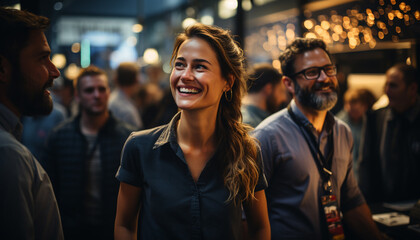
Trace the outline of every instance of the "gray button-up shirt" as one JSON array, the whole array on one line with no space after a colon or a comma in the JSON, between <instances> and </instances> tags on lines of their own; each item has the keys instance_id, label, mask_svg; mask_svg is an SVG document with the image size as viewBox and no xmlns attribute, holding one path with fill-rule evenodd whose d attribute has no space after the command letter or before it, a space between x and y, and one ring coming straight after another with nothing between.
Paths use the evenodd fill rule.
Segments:
<instances>
[{"instance_id":1,"label":"gray button-up shirt","mask_svg":"<svg viewBox=\"0 0 420 240\"><path fill-rule=\"evenodd\" d=\"M18 118L7 108L0 103L0 191L1 195L0 202L0 235L2 239L44 239L48 240L59 239L63 239L63 234L57 204L49 178L47 174L42 167L28 149L21 144L16 138L20 137L22 128Z\"/></svg>"},{"instance_id":2,"label":"gray button-up shirt","mask_svg":"<svg viewBox=\"0 0 420 240\"><path fill-rule=\"evenodd\" d=\"M265 119L254 131L254 136L260 141L263 160L268 186L266 192L272 235L272 239L323 239L323 233L320 212L320 193L321 181L320 174L310 150L299 127L291 118L286 109L283 110ZM349 127L328 112L322 132L317 137L321 152L325 155L329 151L327 142L329 134L333 134L334 144L334 154L332 160L332 177L333 191L337 198L339 206L343 212L347 211L364 203L364 199L359 189L353 173L352 162L352 154L353 140ZM311 124L292 100L291 107L297 118L304 125Z\"/></svg>"}]
</instances>

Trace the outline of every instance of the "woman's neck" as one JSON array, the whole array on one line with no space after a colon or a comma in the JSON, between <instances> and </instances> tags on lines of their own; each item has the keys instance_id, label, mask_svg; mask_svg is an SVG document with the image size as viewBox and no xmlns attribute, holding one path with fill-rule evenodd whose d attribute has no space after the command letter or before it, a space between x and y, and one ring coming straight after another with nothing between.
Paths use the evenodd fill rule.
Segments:
<instances>
[{"instance_id":1,"label":"woman's neck","mask_svg":"<svg viewBox=\"0 0 420 240\"><path fill-rule=\"evenodd\" d=\"M203 114L203 112L197 111L182 111L181 114L179 122L178 120L177 132L178 142L189 146L193 148L200 148L204 149L209 147L214 148L216 141L216 114Z\"/></svg>"}]
</instances>

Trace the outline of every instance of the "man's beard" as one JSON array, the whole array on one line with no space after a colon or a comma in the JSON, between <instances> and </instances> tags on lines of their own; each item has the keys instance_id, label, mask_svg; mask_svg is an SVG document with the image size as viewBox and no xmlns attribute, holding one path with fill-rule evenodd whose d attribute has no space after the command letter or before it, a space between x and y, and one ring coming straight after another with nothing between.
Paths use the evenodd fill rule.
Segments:
<instances>
[{"instance_id":1,"label":"man's beard","mask_svg":"<svg viewBox=\"0 0 420 240\"><path fill-rule=\"evenodd\" d=\"M332 82L328 83L324 82L316 82L312 87L307 89L301 88L297 82L295 82L295 94L299 102L304 106L317 110L329 110L333 108L337 101L338 97L338 86L334 85ZM328 86L332 89L332 92L326 93L317 93L317 91Z\"/></svg>"},{"instance_id":2,"label":"man's beard","mask_svg":"<svg viewBox=\"0 0 420 240\"><path fill-rule=\"evenodd\" d=\"M27 85L29 80L24 77L21 73L19 66L15 64L12 64L12 72L11 81L8 90L8 96L12 103L15 105L22 115L28 116L47 115L52 111L53 104L51 96L47 95L44 93L47 88L52 85L52 80L46 83L42 88L30 89Z\"/></svg>"}]
</instances>

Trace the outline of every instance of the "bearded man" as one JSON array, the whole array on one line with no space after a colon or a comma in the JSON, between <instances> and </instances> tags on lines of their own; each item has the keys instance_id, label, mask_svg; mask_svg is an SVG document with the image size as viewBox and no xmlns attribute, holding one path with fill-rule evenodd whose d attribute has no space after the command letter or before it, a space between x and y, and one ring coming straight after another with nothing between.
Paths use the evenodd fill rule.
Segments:
<instances>
[{"instance_id":1,"label":"bearded man","mask_svg":"<svg viewBox=\"0 0 420 240\"><path fill-rule=\"evenodd\" d=\"M63 234L59 212L49 177L38 161L27 148L21 145L22 125L19 119L23 116L46 115L52 111L52 101L49 89L52 85L54 79L61 75L50 59L51 50L43 32L49 24L49 19L28 12L0 7L0 30L1 34L0 43L0 189L1 193L0 208L0 235L2 239L63 239Z\"/></svg>"},{"instance_id":2,"label":"bearded man","mask_svg":"<svg viewBox=\"0 0 420 240\"><path fill-rule=\"evenodd\" d=\"M266 190L268 209L272 233L272 239L344 239L344 235L352 235L359 239L380 239L381 235L372 219L370 211L359 189L353 172L352 161L353 140L349 127L332 115L329 111L336 103L337 99L338 83L336 76L337 71L324 42L318 39L303 39L299 38L289 45L280 57L283 75L282 80L289 92L293 95L293 99L287 108L272 115L259 124L253 133L261 144L265 172L269 186Z\"/></svg>"}]
</instances>

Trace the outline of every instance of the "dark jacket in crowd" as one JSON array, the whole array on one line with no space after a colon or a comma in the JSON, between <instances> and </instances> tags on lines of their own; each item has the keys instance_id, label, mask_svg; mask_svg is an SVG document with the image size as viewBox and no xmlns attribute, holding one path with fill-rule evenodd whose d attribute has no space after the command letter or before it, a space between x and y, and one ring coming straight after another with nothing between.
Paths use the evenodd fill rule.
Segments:
<instances>
[{"instance_id":1,"label":"dark jacket in crowd","mask_svg":"<svg viewBox=\"0 0 420 240\"><path fill-rule=\"evenodd\" d=\"M80 123L81 114L71 119L67 120L54 129L49 138L45 156L42 162L50 177L52 182L62 218L64 234L66 238L77 239L82 239L79 234L83 234L84 206L83 206L86 177L86 160L88 144L86 139L81 132ZM109 118L104 127L98 132L98 145L100 152L102 171L102 179L101 186L103 227L107 231L111 231L107 235L113 235L114 222L116 213L117 196L119 187L119 181L114 177L117 171L120 163L120 157L123 146L127 138L133 129L128 125L114 118L110 112Z\"/></svg>"},{"instance_id":2,"label":"dark jacket in crowd","mask_svg":"<svg viewBox=\"0 0 420 240\"><path fill-rule=\"evenodd\" d=\"M361 144L363 147L361 154L359 173L359 185L368 202L385 202L408 201L415 200L420 198L420 125L420 114L418 110L400 115L393 113L389 107L368 113L366 130L363 134ZM384 143L386 134L389 140Z\"/></svg>"}]
</instances>

